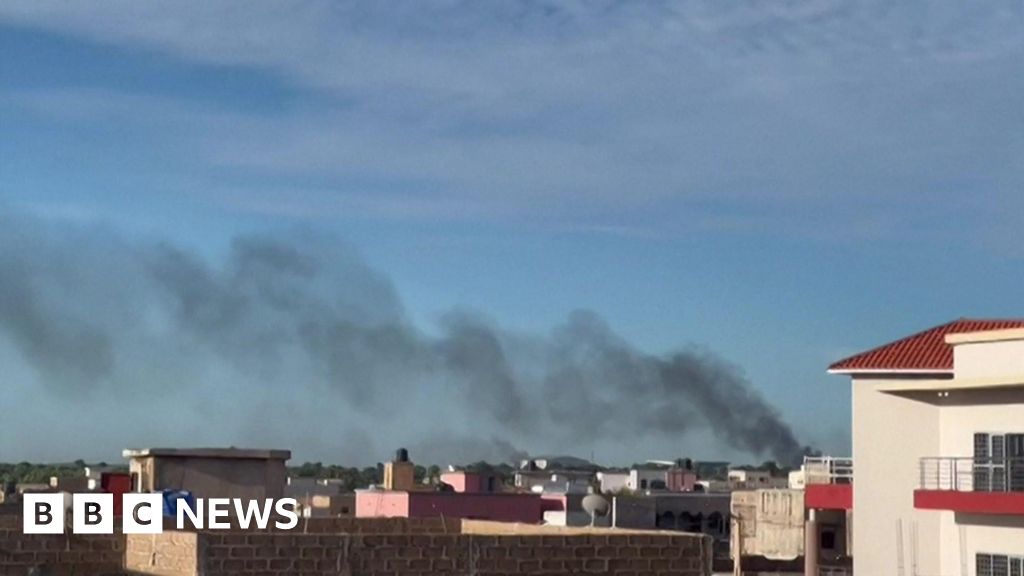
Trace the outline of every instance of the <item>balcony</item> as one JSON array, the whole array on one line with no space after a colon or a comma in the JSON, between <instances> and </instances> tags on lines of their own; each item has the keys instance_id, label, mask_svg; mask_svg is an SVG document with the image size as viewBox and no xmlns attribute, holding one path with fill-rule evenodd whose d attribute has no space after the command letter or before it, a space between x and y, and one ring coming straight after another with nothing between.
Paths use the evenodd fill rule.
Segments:
<instances>
[{"instance_id":1,"label":"balcony","mask_svg":"<svg viewBox=\"0 0 1024 576\"><path fill-rule=\"evenodd\" d=\"M921 459L919 487L914 493L915 509L945 510L977 514L1024 515L1024 458L1019 457L1007 458L936 457Z\"/></svg>"},{"instance_id":2,"label":"balcony","mask_svg":"<svg viewBox=\"0 0 1024 576\"><path fill-rule=\"evenodd\" d=\"M805 507L810 509L833 510L852 510L852 497L853 467L852 459L848 458L822 457L805 457L803 466L805 485Z\"/></svg>"}]
</instances>

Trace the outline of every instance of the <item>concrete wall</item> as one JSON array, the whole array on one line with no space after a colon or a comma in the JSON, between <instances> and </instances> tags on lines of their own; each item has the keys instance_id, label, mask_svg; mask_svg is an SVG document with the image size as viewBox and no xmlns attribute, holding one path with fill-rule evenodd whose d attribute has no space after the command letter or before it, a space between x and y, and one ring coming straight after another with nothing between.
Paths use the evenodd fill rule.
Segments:
<instances>
[{"instance_id":1,"label":"concrete wall","mask_svg":"<svg viewBox=\"0 0 1024 576\"><path fill-rule=\"evenodd\" d=\"M298 498L302 516L307 517L356 517L356 503L354 494L334 494L332 495L316 495Z\"/></svg>"},{"instance_id":2,"label":"concrete wall","mask_svg":"<svg viewBox=\"0 0 1024 576\"><path fill-rule=\"evenodd\" d=\"M734 558L745 556L760 556L773 560L791 560L804 555L804 528L805 516L803 491L786 489L765 489L733 492L731 505L733 520L730 555Z\"/></svg>"},{"instance_id":3,"label":"concrete wall","mask_svg":"<svg viewBox=\"0 0 1024 576\"><path fill-rule=\"evenodd\" d=\"M502 489L502 483L500 478L492 474L484 474L472 473L460 471L442 473L440 479L444 483L452 486L456 492L474 493L481 492L500 492Z\"/></svg>"},{"instance_id":4,"label":"concrete wall","mask_svg":"<svg viewBox=\"0 0 1024 576\"><path fill-rule=\"evenodd\" d=\"M979 378L1013 376L1024 376L1024 339L990 342L980 342L956 344L953 349L956 378Z\"/></svg>"},{"instance_id":5,"label":"concrete wall","mask_svg":"<svg viewBox=\"0 0 1024 576\"><path fill-rule=\"evenodd\" d=\"M672 491L683 491L688 492L693 490L697 480L697 476L694 472L682 469L671 469L666 472L666 480L668 489Z\"/></svg>"},{"instance_id":6,"label":"concrete wall","mask_svg":"<svg viewBox=\"0 0 1024 576\"><path fill-rule=\"evenodd\" d=\"M356 504L356 518L410 518L409 505L409 493L398 491L368 490L357 490L355 498Z\"/></svg>"},{"instance_id":7,"label":"concrete wall","mask_svg":"<svg viewBox=\"0 0 1024 576\"><path fill-rule=\"evenodd\" d=\"M927 397L939 405L941 429L939 455L952 457L964 457L973 455L973 435L978 432L997 433L1024 433L1024 389L1002 390L951 390L949 396L942 399ZM941 565L945 573L959 574L961 555L966 555L972 575L976 552L1001 553L1020 556L1024 554L1024 520L1012 517L958 515L950 511L920 511L938 518L941 526ZM962 530L964 549L960 546Z\"/></svg>"},{"instance_id":8,"label":"concrete wall","mask_svg":"<svg viewBox=\"0 0 1024 576\"><path fill-rule=\"evenodd\" d=\"M627 488L627 483L631 474L627 472L598 472L597 476L600 483L600 490L604 493L618 493Z\"/></svg>"},{"instance_id":9,"label":"concrete wall","mask_svg":"<svg viewBox=\"0 0 1024 576\"><path fill-rule=\"evenodd\" d=\"M139 475L142 491L152 491L164 489L180 489L192 491L197 498L210 498L277 499L283 497L287 480L287 471L283 460L268 459L213 458L156 456L131 459L130 472Z\"/></svg>"},{"instance_id":10,"label":"concrete wall","mask_svg":"<svg viewBox=\"0 0 1024 576\"><path fill-rule=\"evenodd\" d=\"M919 554L918 574L943 575L935 546L940 542L940 513L923 513L914 509L913 494L919 483L919 458L940 454L940 420L938 407L918 400L878 390L876 386L898 382L893 380L854 378L852 382L852 441L855 476L853 495L855 515L853 524L854 570L858 576L872 576L897 573L899 543L902 538L904 565L909 570L915 536L918 548L931 551L927 554Z\"/></svg>"}]
</instances>

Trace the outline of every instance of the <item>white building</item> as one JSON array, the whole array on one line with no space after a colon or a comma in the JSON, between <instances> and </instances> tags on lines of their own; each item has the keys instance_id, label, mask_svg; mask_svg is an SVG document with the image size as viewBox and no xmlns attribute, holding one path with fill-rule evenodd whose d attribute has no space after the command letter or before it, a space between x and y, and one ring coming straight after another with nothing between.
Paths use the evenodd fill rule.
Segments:
<instances>
[{"instance_id":1,"label":"white building","mask_svg":"<svg viewBox=\"0 0 1024 576\"><path fill-rule=\"evenodd\" d=\"M789 477L774 477L771 472L766 470L744 469L733 469L728 471L728 481L731 489L738 490L766 489L771 488L788 488L789 484Z\"/></svg>"},{"instance_id":2,"label":"white building","mask_svg":"<svg viewBox=\"0 0 1024 576\"><path fill-rule=\"evenodd\" d=\"M615 494L627 489L627 484L630 478L630 472L626 471L621 472L607 471L597 471L596 476L600 484L600 492L607 494Z\"/></svg>"},{"instance_id":3,"label":"white building","mask_svg":"<svg viewBox=\"0 0 1024 576\"><path fill-rule=\"evenodd\" d=\"M633 468L629 472L629 476L626 482L626 487L630 490L634 491L653 490L665 490L667 487L667 469L663 467L651 467L645 466Z\"/></svg>"},{"instance_id":4,"label":"white building","mask_svg":"<svg viewBox=\"0 0 1024 576\"><path fill-rule=\"evenodd\" d=\"M937 576L1018 576L1024 574L1024 320L979 320L959 319L834 363L828 372L852 376L852 410L853 456L858 466L853 491L855 518L853 523L854 571L859 576L894 574Z\"/></svg>"}]
</instances>

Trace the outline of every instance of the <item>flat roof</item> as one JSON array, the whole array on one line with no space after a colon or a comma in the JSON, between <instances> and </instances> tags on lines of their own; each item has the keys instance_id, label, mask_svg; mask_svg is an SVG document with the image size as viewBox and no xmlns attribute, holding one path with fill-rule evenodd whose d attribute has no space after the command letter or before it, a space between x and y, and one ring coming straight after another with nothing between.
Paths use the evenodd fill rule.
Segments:
<instances>
[{"instance_id":1,"label":"flat roof","mask_svg":"<svg viewBox=\"0 0 1024 576\"><path fill-rule=\"evenodd\" d=\"M261 449L222 448L145 448L143 449L126 449L121 453L124 458L131 459L153 457L182 458L238 459L287 460L291 458L291 450Z\"/></svg>"}]
</instances>

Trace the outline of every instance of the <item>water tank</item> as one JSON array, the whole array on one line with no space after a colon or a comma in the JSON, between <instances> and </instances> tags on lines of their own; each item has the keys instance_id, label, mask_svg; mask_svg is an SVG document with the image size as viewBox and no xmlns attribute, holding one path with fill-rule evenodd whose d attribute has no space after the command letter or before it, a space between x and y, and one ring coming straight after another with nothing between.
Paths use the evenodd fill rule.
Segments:
<instances>
[{"instance_id":1,"label":"water tank","mask_svg":"<svg viewBox=\"0 0 1024 576\"><path fill-rule=\"evenodd\" d=\"M396 452L396 462L408 462L409 460L408 450L405 448L399 448Z\"/></svg>"}]
</instances>

